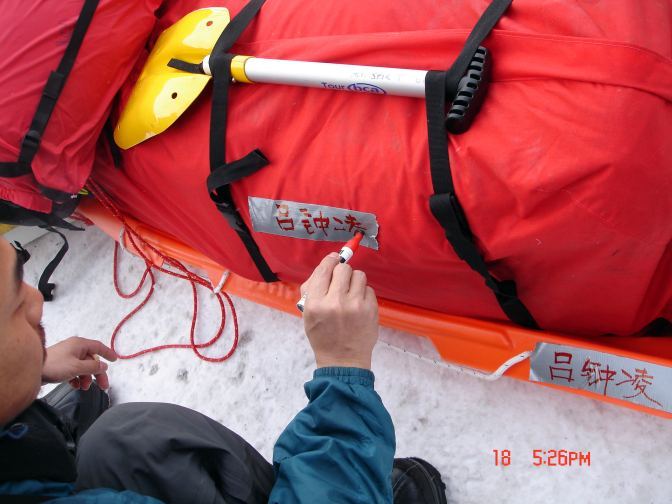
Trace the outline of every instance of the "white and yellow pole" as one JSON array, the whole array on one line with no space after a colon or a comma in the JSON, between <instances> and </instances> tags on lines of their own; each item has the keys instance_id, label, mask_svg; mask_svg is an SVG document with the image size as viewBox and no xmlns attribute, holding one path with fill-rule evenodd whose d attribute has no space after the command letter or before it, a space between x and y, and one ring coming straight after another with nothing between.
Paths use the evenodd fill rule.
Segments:
<instances>
[{"instance_id":1,"label":"white and yellow pole","mask_svg":"<svg viewBox=\"0 0 672 504\"><path fill-rule=\"evenodd\" d=\"M259 58L247 56L234 56L231 65L232 76L237 82L253 83L279 84L335 90L421 98L425 98L425 77L428 71L420 70L327 63ZM201 62L204 73L211 76L208 56Z\"/></svg>"}]
</instances>

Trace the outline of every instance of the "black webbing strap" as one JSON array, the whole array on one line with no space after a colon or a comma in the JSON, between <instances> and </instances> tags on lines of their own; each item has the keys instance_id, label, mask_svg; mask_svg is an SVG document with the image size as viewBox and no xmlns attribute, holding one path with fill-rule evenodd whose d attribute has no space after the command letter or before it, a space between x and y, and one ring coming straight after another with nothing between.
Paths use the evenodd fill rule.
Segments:
<instances>
[{"instance_id":1,"label":"black webbing strap","mask_svg":"<svg viewBox=\"0 0 672 504\"><path fill-rule=\"evenodd\" d=\"M32 173L31 166L22 165L17 162L13 161L14 162L0 162L0 177L7 178L14 178L18 177ZM25 137L24 140L25 143Z\"/></svg>"},{"instance_id":2,"label":"black webbing strap","mask_svg":"<svg viewBox=\"0 0 672 504\"><path fill-rule=\"evenodd\" d=\"M63 205L59 205L55 210L48 214L35 211L28 209L4 200L0 200L0 222L21 226L33 226L44 227L48 226L75 231L82 231L83 229L72 224L64 219L73 213L78 203L79 199L72 199Z\"/></svg>"},{"instance_id":3,"label":"black webbing strap","mask_svg":"<svg viewBox=\"0 0 672 504\"><path fill-rule=\"evenodd\" d=\"M38 183L38 187L39 187L42 194L53 201L62 204L66 202L71 199L76 199L77 196L69 193L47 187L44 186Z\"/></svg>"},{"instance_id":4,"label":"black webbing strap","mask_svg":"<svg viewBox=\"0 0 672 504\"><path fill-rule=\"evenodd\" d=\"M265 2L265 0L250 0L241 10L229 23L217 41L213 49L212 54L217 55L222 55L230 50L230 49L257 14Z\"/></svg>"},{"instance_id":5,"label":"black webbing strap","mask_svg":"<svg viewBox=\"0 0 672 504\"><path fill-rule=\"evenodd\" d=\"M228 51L257 13L266 0L251 0L227 26L217 41L210 56L209 64L213 79L213 87L210 130L210 167L211 173L206 182L210 196L220 212L238 235L248 251L258 270L267 283L279 280L265 260L249 229L243 220L233 200L230 184L261 169L269 163L266 157L257 149L240 159L230 163L226 163L226 139L228 96L231 79L231 61L233 57Z\"/></svg>"},{"instance_id":6,"label":"black webbing strap","mask_svg":"<svg viewBox=\"0 0 672 504\"><path fill-rule=\"evenodd\" d=\"M482 16L457 59L448 72L431 71L427 73L425 81L430 168L433 187L435 194L430 197L430 208L434 216L444 229L447 238L458 256L485 279L485 283L493 292L502 309L509 319L518 324L532 328L538 328L536 322L518 296L515 282L511 280L501 281L491 275L485 262L475 243L465 215L456 194L449 162L447 132L445 125L446 103L447 96L454 96L454 91L476 50L510 4L512 0L494 0Z\"/></svg>"},{"instance_id":7,"label":"black webbing strap","mask_svg":"<svg viewBox=\"0 0 672 504\"><path fill-rule=\"evenodd\" d=\"M172 58L167 65L172 68L182 71L194 74L204 74L203 68L201 63L196 64L187 62L176 58Z\"/></svg>"},{"instance_id":8,"label":"black webbing strap","mask_svg":"<svg viewBox=\"0 0 672 504\"><path fill-rule=\"evenodd\" d=\"M223 186L226 186L258 171L268 164L268 160L259 149L256 149L240 159L219 167L212 171L207 180L207 185L209 192L216 191Z\"/></svg>"},{"instance_id":9,"label":"black webbing strap","mask_svg":"<svg viewBox=\"0 0 672 504\"><path fill-rule=\"evenodd\" d=\"M72 231L83 231L84 229L76 226L70 223L64 219L54 216L50 216L47 220L48 220L50 226L53 226Z\"/></svg>"},{"instance_id":10,"label":"black webbing strap","mask_svg":"<svg viewBox=\"0 0 672 504\"><path fill-rule=\"evenodd\" d=\"M35 113L28 130L22 141L17 162L0 162L0 177L14 178L32 173L31 164L39 148L41 140L55 106L73 66L87 30L90 24L98 4L100 0L85 0L65 51L56 70L51 72L44 88Z\"/></svg>"},{"instance_id":11,"label":"black webbing strap","mask_svg":"<svg viewBox=\"0 0 672 504\"><path fill-rule=\"evenodd\" d=\"M50 232L58 234L62 238L63 243L56 255L45 268L38 282L38 289L43 296L44 300L48 302L53 300L53 291L55 287L55 284L49 282L50 277L58 266L69 249L69 245L67 239L63 234L51 227L46 227L44 228Z\"/></svg>"},{"instance_id":12,"label":"black webbing strap","mask_svg":"<svg viewBox=\"0 0 672 504\"><path fill-rule=\"evenodd\" d=\"M446 85L446 96L449 101L453 100L460 80L465 74L479 46L488 35L512 3L512 0L493 0L483 13L470 33L460 53L447 72Z\"/></svg>"}]
</instances>

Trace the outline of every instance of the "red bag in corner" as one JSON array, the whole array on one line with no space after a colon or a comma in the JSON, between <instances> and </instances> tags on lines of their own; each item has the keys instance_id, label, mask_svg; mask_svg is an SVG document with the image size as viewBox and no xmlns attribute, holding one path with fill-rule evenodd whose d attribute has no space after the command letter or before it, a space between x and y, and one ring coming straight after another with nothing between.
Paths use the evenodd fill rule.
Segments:
<instances>
[{"instance_id":1,"label":"red bag in corner","mask_svg":"<svg viewBox=\"0 0 672 504\"><path fill-rule=\"evenodd\" d=\"M162 0L109 0L53 2L6 0L2 4L0 40L0 51L5 59L0 78L0 211L0 220L17 221L17 216L47 214L58 211L53 204L55 200L64 206L84 185L92 169L96 142L107 119L115 95L126 79L155 24L155 12ZM82 46L76 48L78 37Z\"/></svg>"}]
</instances>

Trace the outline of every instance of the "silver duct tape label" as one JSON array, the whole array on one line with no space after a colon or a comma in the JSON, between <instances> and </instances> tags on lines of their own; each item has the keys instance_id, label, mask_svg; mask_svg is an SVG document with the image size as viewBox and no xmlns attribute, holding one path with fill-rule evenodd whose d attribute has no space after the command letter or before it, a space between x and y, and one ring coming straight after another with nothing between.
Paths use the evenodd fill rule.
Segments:
<instances>
[{"instance_id":1,"label":"silver duct tape label","mask_svg":"<svg viewBox=\"0 0 672 504\"><path fill-rule=\"evenodd\" d=\"M376 239L379 228L375 214L327 206L282 200L277 200L254 197L248 197L249 209L254 231L295 238L322 241L345 242L353 237L357 231L361 231L365 234L360 244L378 251L378 243Z\"/></svg>"},{"instance_id":2,"label":"silver duct tape label","mask_svg":"<svg viewBox=\"0 0 672 504\"><path fill-rule=\"evenodd\" d=\"M538 343L531 357L530 381L548 383L581 390L585 390L640 405L672 413L672 368L660 365L588 349L544 343Z\"/></svg>"}]
</instances>

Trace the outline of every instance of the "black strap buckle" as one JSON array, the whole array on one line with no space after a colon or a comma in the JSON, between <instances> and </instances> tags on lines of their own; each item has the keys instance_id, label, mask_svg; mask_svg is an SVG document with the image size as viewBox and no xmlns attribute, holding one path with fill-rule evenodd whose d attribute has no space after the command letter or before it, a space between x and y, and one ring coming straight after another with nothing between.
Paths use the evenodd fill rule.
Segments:
<instances>
[{"instance_id":1,"label":"black strap buckle","mask_svg":"<svg viewBox=\"0 0 672 504\"><path fill-rule=\"evenodd\" d=\"M33 159L39 148L41 140L41 133L33 129L30 129L23 138L17 164L30 167Z\"/></svg>"},{"instance_id":2,"label":"black strap buckle","mask_svg":"<svg viewBox=\"0 0 672 504\"><path fill-rule=\"evenodd\" d=\"M24 137L22 141L21 148L21 152L31 151L35 152L39 147L41 140L41 135L38 131L34 130L29 130Z\"/></svg>"},{"instance_id":3,"label":"black strap buckle","mask_svg":"<svg viewBox=\"0 0 672 504\"><path fill-rule=\"evenodd\" d=\"M237 232L247 232L246 226L239 213L232 203L225 201L218 201L218 197L211 193L211 197L216 207L231 227Z\"/></svg>"}]
</instances>

